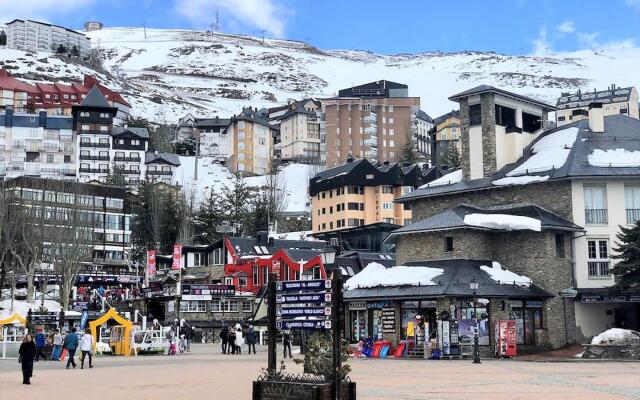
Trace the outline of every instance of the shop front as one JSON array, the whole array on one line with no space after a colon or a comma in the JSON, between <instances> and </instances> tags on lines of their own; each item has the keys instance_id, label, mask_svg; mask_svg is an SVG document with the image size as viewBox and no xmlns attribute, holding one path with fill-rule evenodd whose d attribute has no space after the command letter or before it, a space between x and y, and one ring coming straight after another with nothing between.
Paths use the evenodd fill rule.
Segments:
<instances>
[{"instance_id":1,"label":"shop front","mask_svg":"<svg viewBox=\"0 0 640 400\"><path fill-rule=\"evenodd\" d=\"M618 328L636 330L640 330L640 294L626 293L612 294L605 288L603 289L579 289L579 293L576 303L576 323L579 333L586 339L599 334L611 328Z\"/></svg>"}]
</instances>

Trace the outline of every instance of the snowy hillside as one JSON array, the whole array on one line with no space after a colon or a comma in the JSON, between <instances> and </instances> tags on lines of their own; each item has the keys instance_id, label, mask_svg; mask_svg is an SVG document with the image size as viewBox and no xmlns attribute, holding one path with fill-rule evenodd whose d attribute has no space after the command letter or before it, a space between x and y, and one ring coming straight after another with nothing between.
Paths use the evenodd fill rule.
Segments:
<instances>
[{"instance_id":1,"label":"snowy hillside","mask_svg":"<svg viewBox=\"0 0 640 400\"><path fill-rule=\"evenodd\" d=\"M581 89L605 88L613 82L621 86L637 85L637 74L634 67L640 60L640 48L622 48L555 54L543 57L525 56L509 56L486 52L426 53L385 56L363 51L320 50L301 42L281 40L262 40L247 36L220 34L209 35L199 31L158 29L147 29L147 38L141 28L110 28L88 33L94 47L101 51L106 71L97 75L109 86L122 91L125 97L133 106L132 113L157 122L173 122L186 113L227 116L238 112L242 106L272 106L291 98L332 96L341 88L374 80L386 79L409 84L410 95L421 97L422 108L433 117L450 110L456 105L446 99L450 95L482 83L490 84L553 103L562 91ZM36 80L80 80L87 68L74 65L64 65L59 59L43 53L32 54L0 48L0 64L10 68L12 73Z\"/></svg>"},{"instance_id":2,"label":"snowy hillside","mask_svg":"<svg viewBox=\"0 0 640 400\"><path fill-rule=\"evenodd\" d=\"M198 181L195 180L195 157L180 156L181 165L177 169L174 175L174 182L180 185L187 196L192 196L197 204L207 197L212 190L217 194L221 195L223 188L233 186L235 178L233 174L225 167L217 163L211 162L205 158L198 159ZM314 175L314 169L311 165L297 164L290 164L279 170L279 184L283 190L284 200L284 210L290 212L303 212L309 210L308 185L310 177ZM244 177L247 186L258 187L266 186L266 176Z\"/></svg>"}]
</instances>

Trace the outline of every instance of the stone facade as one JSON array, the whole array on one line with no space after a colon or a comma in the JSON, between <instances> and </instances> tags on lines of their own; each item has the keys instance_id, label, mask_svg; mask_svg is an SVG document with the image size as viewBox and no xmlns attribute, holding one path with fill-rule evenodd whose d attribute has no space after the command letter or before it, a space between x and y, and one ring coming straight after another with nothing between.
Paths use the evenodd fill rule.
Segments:
<instances>
[{"instance_id":1,"label":"stone facade","mask_svg":"<svg viewBox=\"0 0 640 400\"><path fill-rule=\"evenodd\" d=\"M485 93L481 95L481 115L482 139L483 169L485 177L493 176L496 172L497 169L496 154L495 111L495 95L491 93ZM467 153L466 158L470 157Z\"/></svg>"},{"instance_id":2,"label":"stone facade","mask_svg":"<svg viewBox=\"0 0 640 400\"><path fill-rule=\"evenodd\" d=\"M486 259L491 254L492 240L485 232L477 230L454 230L452 231L442 231L425 234L414 234L401 236L396 244L396 254L397 264L400 265L410 261L416 261L446 259ZM454 242L453 251L445 251L444 243L446 237L454 237Z\"/></svg>"},{"instance_id":3,"label":"stone facade","mask_svg":"<svg viewBox=\"0 0 640 400\"><path fill-rule=\"evenodd\" d=\"M470 170L469 149L470 145L469 140L469 135L470 117L468 103L468 98L460 99L460 114L461 136L461 165L463 173L463 180L470 180Z\"/></svg>"},{"instance_id":4,"label":"stone facade","mask_svg":"<svg viewBox=\"0 0 640 400\"><path fill-rule=\"evenodd\" d=\"M413 220L418 221L462 204L467 204L480 207L507 206L513 206L517 204L534 204L544 208L568 220L572 221L572 191L570 181L556 181L517 186L495 187L484 190L480 190L458 193L447 194L414 200L411 205Z\"/></svg>"}]
</instances>

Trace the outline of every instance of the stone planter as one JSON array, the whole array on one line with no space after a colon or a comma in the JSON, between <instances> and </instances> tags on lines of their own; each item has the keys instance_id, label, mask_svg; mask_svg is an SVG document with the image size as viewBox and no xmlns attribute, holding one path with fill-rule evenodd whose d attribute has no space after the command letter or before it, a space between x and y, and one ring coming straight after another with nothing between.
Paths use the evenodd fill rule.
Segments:
<instances>
[{"instance_id":1,"label":"stone planter","mask_svg":"<svg viewBox=\"0 0 640 400\"><path fill-rule=\"evenodd\" d=\"M635 344L633 345L625 345L603 344L598 345L587 344L583 345L584 350L582 358L587 359L617 359L640 360L640 345Z\"/></svg>"},{"instance_id":2,"label":"stone planter","mask_svg":"<svg viewBox=\"0 0 640 400\"><path fill-rule=\"evenodd\" d=\"M293 382L263 381L253 381L253 400L332 400L332 383L315 383ZM353 382L342 382L341 400L356 400L356 384Z\"/></svg>"}]
</instances>

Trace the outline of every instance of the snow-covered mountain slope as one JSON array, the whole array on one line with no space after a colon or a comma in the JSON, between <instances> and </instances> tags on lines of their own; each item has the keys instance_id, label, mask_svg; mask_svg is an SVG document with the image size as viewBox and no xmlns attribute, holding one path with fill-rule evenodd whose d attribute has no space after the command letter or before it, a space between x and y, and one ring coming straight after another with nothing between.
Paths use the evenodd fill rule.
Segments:
<instances>
[{"instance_id":1,"label":"snow-covered mountain slope","mask_svg":"<svg viewBox=\"0 0 640 400\"><path fill-rule=\"evenodd\" d=\"M363 51L320 50L302 42L282 40L261 40L253 37L224 34L210 35L201 31L153 29L144 30L136 28L110 28L88 33L94 47L100 50L106 71L97 74L108 86L122 91L125 97L133 106L132 113L154 121L172 123L189 111L196 114L226 116L238 112L244 106L272 106L291 98L332 96L341 88L376 80L385 79L409 84L410 95L421 97L422 108L434 117L457 106L446 98L455 93L483 83L497 86L553 103L562 91L581 89L605 88L613 82L621 86L637 85L637 74L634 67L640 60L640 48L601 49L548 55L544 57L502 55L488 52L426 53L385 56ZM79 80L87 68L75 65L66 65L56 58L43 53L33 54L0 48L0 61L15 74L37 80Z\"/></svg>"}]
</instances>

